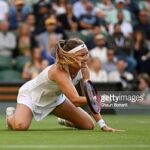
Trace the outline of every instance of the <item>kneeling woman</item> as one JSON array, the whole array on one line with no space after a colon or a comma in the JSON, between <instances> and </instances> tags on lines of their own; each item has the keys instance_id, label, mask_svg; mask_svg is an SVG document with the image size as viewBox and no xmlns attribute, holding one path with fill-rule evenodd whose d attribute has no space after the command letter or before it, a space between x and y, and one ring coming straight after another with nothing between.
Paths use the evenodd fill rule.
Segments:
<instances>
[{"instance_id":1,"label":"kneeling woman","mask_svg":"<svg viewBox=\"0 0 150 150\"><path fill-rule=\"evenodd\" d=\"M84 96L79 96L77 90L76 92L75 86L81 77L84 80L88 79L89 75L88 74L88 69L86 65L88 58L88 51L86 46L82 40L76 39L71 39L67 41L61 41L57 44L56 51L56 63L50 66L45 69L36 77L30 81L26 82L19 90L19 93L17 99L17 103L16 110L9 108L6 110L7 116L7 122L9 129L16 130L27 130L31 123L33 116L36 121L40 121L50 113L58 117L62 118L65 124L79 129L85 129L89 130L94 128L94 124L91 117L85 111L80 108L80 106L84 105L88 102ZM95 120L103 131L111 131L113 132L117 130L111 128L106 125L100 114L92 114Z\"/></svg>"}]
</instances>

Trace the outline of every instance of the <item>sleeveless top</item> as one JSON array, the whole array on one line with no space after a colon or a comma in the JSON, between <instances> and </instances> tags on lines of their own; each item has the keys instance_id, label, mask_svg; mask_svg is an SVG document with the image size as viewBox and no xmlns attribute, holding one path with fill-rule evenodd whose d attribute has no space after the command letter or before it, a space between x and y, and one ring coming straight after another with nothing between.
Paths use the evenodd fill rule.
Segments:
<instances>
[{"instance_id":1,"label":"sleeveless top","mask_svg":"<svg viewBox=\"0 0 150 150\"><path fill-rule=\"evenodd\" d=\"M58 85L53 81L48 78L48 71L51 69L52 65L44 69L38 76L31 80L27 82L19 89L19 91L20 95L23 91L24 94L24 92L30 96L32 102L37 106L44 107L50 104L59 97L61 93L62 93ZM75 78L72 81L73 84L75 85L80 81L82 77L81 70L77 73L77 74ZM70 77L70 74L69 75ZM71 77L70 78L71 80Z\"/></svg>"}]
</instances>

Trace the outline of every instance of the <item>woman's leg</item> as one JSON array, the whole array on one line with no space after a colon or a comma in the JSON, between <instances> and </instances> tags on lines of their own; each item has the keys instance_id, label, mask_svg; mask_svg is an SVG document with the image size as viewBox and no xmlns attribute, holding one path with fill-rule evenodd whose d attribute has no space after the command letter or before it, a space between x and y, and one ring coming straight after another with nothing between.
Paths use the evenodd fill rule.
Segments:
<instances>
[{"instance_id":1,"label":"woman's leg","mask_svg":"<svg viewBox=\"0 0 150 150\"><path fill-rule=\"evenodd\" d=\"M13 130L17 130L24 131L28 129L31 123L32 119L32 112L26 105L22 104L17 104L15 113L12 115L7 117L7 123L9 128Z\"/></svg>"},{"instance_id":2,"label":"woman's leg","mask_svg":"<svg viewBox=\"0 0 150 150\"><path fill-rule=\"evenodd\" d=\"M89 130L94 128L94 124L92 119L85 111L80 108L75 107L70 101L66 100L62 103L62 104L56 107L52 113L56 116L64 119L68 121L66 122L69 123L70 121L70 125L77 128L81 129L85 129Z\"/></svg>"}]
</instances>

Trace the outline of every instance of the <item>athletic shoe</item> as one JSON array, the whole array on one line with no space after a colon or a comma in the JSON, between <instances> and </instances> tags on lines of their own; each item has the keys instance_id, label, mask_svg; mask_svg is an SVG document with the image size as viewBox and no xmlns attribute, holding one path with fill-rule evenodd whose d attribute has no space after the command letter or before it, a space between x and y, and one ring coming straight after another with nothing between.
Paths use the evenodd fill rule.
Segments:
<instances>
[{"instance_id":1,"label":"athletic shoe","mask_svg":"<svg viewBox=\"0 0 150 150\"><path fill-rule=\"evenodd\" d=\"M15 112L15 108L13 107L7 107L6 110L6 117L13 115Z\"/></svg>"},{"instance_id":2,"label":"athletic shoe","mask_svg":"<svg viewBox=\"0 0 150 150\"><path fill-rule=\"evenodd\" d=\"M57 118L58 125L59 124L64 126L68 126L67 125L65 120L61 118Z\"/></svg>"},{"instance_id":3,"label":"athletic shoe","mask_svg":"<svg viewBox=\"0 0 150 150\"><path fill-rule=\"evenodd\" d=\"M14 114L15 112L15 108L13 107L7 107L6 110L6 128L9 129L10 129L8 125L7 118L8 117Z\"/></svg>"},{"instance_id":4,"label":"athletic shoe","mask_svg":"<svg viewBox=\"0 0 150 150\"><path fill-rule=\"evenodd\" d=\"M58 124L68 127L74 128L74 126L70 123L65 120L66 119L58 118L57 120Z\"/></svg>"}]
</instances>

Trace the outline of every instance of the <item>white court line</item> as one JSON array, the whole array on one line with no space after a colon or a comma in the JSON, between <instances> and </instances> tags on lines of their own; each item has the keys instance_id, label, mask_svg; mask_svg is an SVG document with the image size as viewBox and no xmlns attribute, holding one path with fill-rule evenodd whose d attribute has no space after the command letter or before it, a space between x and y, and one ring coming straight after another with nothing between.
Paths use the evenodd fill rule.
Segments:
<instances>
[{"instance_id":1,"label":"white court line","mask_svg":"<svg viewBox=\"0 0 150 150\"><path fill-rule=\"evenodd\" d=\"M39 149L43 148L44 149L51 149L55 148L62 149L69 149L73 148L80 149L87 148L85 149L104 148L127 148L125 149L130 148L150 148L150 145L146 145L142 144L144 145L0 145L0 150L1 148L8 149L15 149L26 148L30 149L34 148Z\"/></svg>"}]
</instances>

